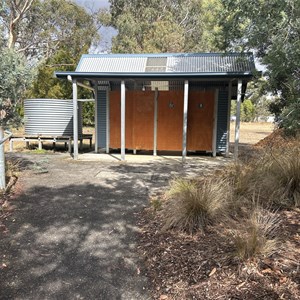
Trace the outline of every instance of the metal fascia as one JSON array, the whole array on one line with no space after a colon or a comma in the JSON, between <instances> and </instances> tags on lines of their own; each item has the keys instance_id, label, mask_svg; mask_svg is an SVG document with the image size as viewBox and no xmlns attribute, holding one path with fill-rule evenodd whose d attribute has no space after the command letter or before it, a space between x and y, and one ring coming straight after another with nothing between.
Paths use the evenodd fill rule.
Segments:
<instances>
[{"instance_id":1,"label":"metal fascia","mask_svg":"<svg viewBox=\"0 0 300 300\"><path fill-rule=\"evenodd\" d=\"M136 57L172 57L193 56L204 56L202 57L207 56L213 57L214 56L218 57L227 56L238 56L242 57L248 55L253 56L253 52L246 52L242 53L236 52L227 52L221 53L217 52L213 52L207 53L209 52L200 53L194 52L196 53L156 53L128 54L120 54L122 53L116 54L110 54L104 53L106 54L83 54L80 59L87 58L91 58L108 57L115 58Z\"/></svg>"},{"instance_id":2,"label":"metal fascia","mask_svg":"<svg viewBox=\"0 0 300 300\"><path fill-rule=\"evenodd\" d=\"M138 73L122 73L118 72L110 73L105 73L75 72L55 72L56 78L66 78L69 74L73 78L105 78L107 79L112 78L116 79L137 78L160 78L158 79L165 78L198 78L202 77L217 78L236 78L251 77L254 75L250 72L236 73L237 72L217 73L212 73L214 72L208 73L168 73L146 73L142 72Z\"/></svg>"}]
</instances>

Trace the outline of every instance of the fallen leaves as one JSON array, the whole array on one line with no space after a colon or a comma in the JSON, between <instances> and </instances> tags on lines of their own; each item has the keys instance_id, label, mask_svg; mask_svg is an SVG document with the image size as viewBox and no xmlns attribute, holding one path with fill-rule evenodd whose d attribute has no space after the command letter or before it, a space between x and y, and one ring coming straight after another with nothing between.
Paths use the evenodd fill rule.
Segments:
<instances>
[{"instance_id":1,"label":"fallen leaves","mask_svg":"<svg viewBox=\"0 0 300 300\"><path fill-rule=\"evenodd\" d=\"M214 275L216 273L217 269L215 268L213 268L211 272L210 272L208 276L210 277Z\"/></svg>"},{"instance_id":2,"label":"fallen leaves","mask_svg":"<svg viewBox=\"0 0 300 300\"><path fill-rule=\"evenodd\" d=\"M285 236L286 246L279 253L263 260L241 262L230 259L231 247L224 237L222 227L210 228L205 234L197 233L192 236L174 231L163 232L159 230L161 220L156 216L145 213L140 216L139 224L142 227L139 246L140 255L144 258L146 266L146 272L153 286L152 295L154 299L162 300L211 299L241 299L245 300L260 299L265 299L269 300L278 299L278 295L283 295L281 299L300 299L300 290L298 286L300 275L294 271L300 268L299 243L298 236L299 232L295 227L291 227L290 222L294 224L295 220L299 220L299 212L292 211L284 218L285 212L281 211L284 221L281 228L281 237Z\"/></svg>"}]
</instances>

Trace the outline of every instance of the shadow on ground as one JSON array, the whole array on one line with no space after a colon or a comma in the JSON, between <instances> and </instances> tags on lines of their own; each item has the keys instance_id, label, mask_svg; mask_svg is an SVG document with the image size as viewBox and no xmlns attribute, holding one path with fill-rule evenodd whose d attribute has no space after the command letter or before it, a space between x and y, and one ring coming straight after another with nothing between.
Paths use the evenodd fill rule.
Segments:
<instances>
[{"instance_id":1,"label":"shadow on ground","mask_svg":"<svg viewBox=\"0 0 300 300\"><path fill-rule=\"evenodd\" d=\"M83 162L75 162L64 156L54 155L50 156L14 155L27 170L27 175L20 179L25 191L13 201L17 208L12 218L6 222L10 232L1 238L0 249L0 263L4 266L0 271L0 299L149 299L146 275L135 249L135 243L139 230L136 224L136 214L148 204L149 194L166 186L170 178L177 176L185 176L210 169L199 164L186 166L179 164L149 164L129 165L117 163ZM35 172L42 166L43 172Z\"/></svg>"}]
</instances>

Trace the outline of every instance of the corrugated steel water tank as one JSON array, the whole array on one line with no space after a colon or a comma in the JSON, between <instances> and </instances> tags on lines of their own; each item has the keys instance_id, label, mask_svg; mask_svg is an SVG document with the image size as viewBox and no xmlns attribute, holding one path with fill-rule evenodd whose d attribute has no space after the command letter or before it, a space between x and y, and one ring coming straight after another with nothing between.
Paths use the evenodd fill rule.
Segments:
<instances>
[{"instance_id":1,"label":"corrugated steel water tank","mask_svg":"<svg viewBox=\"0 0 300 300\"><path fill-rule=\"evenodd\" d=\"M25 134L30 135L53 136L73 136L73 100L51 99L26 99L24 102L24 110L25 130ZM78 134L81 135L82 133L82 106L80 102L78 102Z\"/></svg>"}]
</instances>

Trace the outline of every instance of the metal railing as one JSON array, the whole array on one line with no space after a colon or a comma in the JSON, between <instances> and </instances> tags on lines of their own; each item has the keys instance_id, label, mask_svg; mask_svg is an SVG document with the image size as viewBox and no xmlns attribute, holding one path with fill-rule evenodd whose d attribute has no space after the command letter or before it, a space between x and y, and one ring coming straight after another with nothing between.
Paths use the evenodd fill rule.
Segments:
<instances>
[{"instance_id":1,"label":"metal railing","mask_svg":"<svg viewBox=\"0 0 300 300\"><path fill-rule=\"evenodd\" d=\"M6 135L7 133L8 135L0 140L0 146L2 144L7 140L14 134L9 131L4 131Z\"/></svg>"}]
</instances>

